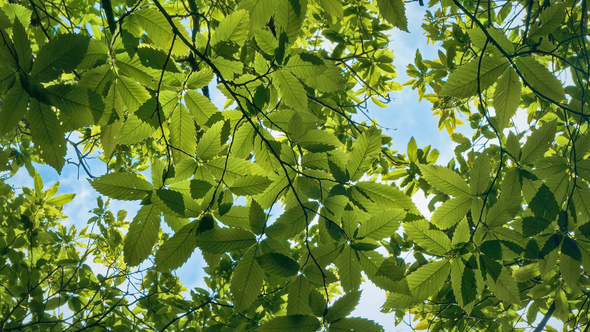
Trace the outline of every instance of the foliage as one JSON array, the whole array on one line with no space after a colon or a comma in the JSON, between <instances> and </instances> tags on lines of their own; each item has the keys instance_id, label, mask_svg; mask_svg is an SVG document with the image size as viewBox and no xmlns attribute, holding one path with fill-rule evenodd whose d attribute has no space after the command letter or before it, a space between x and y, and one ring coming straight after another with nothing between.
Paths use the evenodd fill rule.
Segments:
<instances>
[{"instance_id":1,"label":"foliage","mask_svg":"<svg viewBox=\"0 0 590 332\"><path fill-rule=\"evenodd\" d=\"M440 46L439 59L425 60L419 52L408 68L410 86L431 103L435 114L457 144L454 157L446 166L436 165L438 151L409 142L406 155L392 150L392 141L376 123L358 122L354 116L371 105L386 106L389 92L400 89L387 34L391 28L407 31L406 6L401 0L246 0L236 1L124 0L0 1L0 169L15 174L23 165L35 179L35 189L22 188L22 194L0 181L0 262L0 331L94 330L263 331L380 331L384 328L370 320L349 316L359 302L364 277L388 294L382 310L392 312L398 325L409 312L418 322L414 329L510 331L522 325L544 330L550 317L562 320L566 330L589 329L590 231L589 101L588 8L586 1L431 1L422 27L429 40ZM129 223L123 210L115 216L101 198L87 227L80 231L65 226L61 209L73 195L56 196L57 185L45 190L33 163L45 163L61 173L68 145L74 150L94 189L108 198L140 202L141 208ZM196 288L189 295L171 271L183 265L196 249L205 256L208 290ZM93 178L84 161L94 152L108 167L108 174ZM423 217L411 199L420 190L429 196L432 217ZM527 113L529 129L518 133L510 121L520 108ZM472 138L453 132L464 116L474 132ZM226 101L222 109L210 100L219 93Z\"/></svg>"}]
</instances>

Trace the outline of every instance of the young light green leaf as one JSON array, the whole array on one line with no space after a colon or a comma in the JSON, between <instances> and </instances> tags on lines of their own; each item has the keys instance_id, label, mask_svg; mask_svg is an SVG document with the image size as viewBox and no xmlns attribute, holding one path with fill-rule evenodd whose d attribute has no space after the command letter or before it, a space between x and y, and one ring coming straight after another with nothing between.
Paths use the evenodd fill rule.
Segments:
<instances>
[{"instance_id":1,"label":"young light green leaf","mask_svg":"<svg viewBox=\"0 0 590 332\"><path fill-rule=\"evenodd\" d=\"M125 262L130 266L136 266L149 257L152 252L152 248L158 239L158 234L160 222L160 211L152 204L142 206L133 220L125 237L123 250Z\"/></svg>"},{"instance_id":2,"label":"young light green leaf","mask_svg":"<svg viewBox=\"0 0 590 332\"><path fill-rule=\"evenodd\" d=\"M156 270L163 272L176 269L183 265L190 257L197 246L197 229L196 220L183 227L170 238L163 243L156 252L155 260Z\"/></svg>"},{"instance_id":3,"label":"young light green leaf","mask_svg":"<svg viewBox=\"0 0 590 332\"><path fill-rule=\"evenodd\" d=\"M88 49L90 37L82 34L71 34L60 34L48 41L39 51L37 55L30 74L42 82L49 82L59 77L64 72L68 73L73 71L82 61Z\"/></svg>"},{"instance_id":4,"label":"young light green leaf","mask_svg":"<svg viewBox=\"0 0 590 332\"><path fill-rule=\"evenodd\" d=\"M407 26L407 19L405 11L405 6L403 0L377 0L377 5L379 9L380 13L389 23L403 31L409 32Z\"/></svg>"},{"instance_id":5,"label":"young light green leaf","mask_svg":"<svg viewBox=\"0 0 590 332\"><path fill-rule=\"evenodd\" d=\"M62 129L57 116L51 107L38 101L35 99L31 99L30 109L26 117L29 123L31 136L36 147L40 150L40 154L43 161L55 169L60 173L65 163L65 159L67 147L67 143Z\"/></svg>"},{"instance_id":6,"label":"young light green leaf","mask_svg":"<svg viewBox=\"0 0 590 332\"><path fill-rule=\"evenodd\" d=\"M201 250L216 254L223 254L223 253L240 249L246 248L256 243L255 236L250 232L240 229L217 228L219 229L213 229L203 233L198 236L198 245L201 249Z\"/></svg>"},{"instance_id":7,"label":"young light green leaf","mask_svg":"<svg viewBox=\"0 0 590 332\"><path fill-rule=\"evenodd\" d=\"M72 201L76 195L77 194L63 194L51 198L46 201L46 204L50 205L61 206L62 206Z\"/></svg>"},{"instance_id":8,"label":"young light green leaf","mask_svg":"<svg viewBox=\"0 0 590 332\"><path fill-rule=\"evenodd\" d=\"M114 199L127 200L140 200L155 188L147 181L133 174L117 172L107 174L95 179L90 182L93 188L101 194Z\"/></svg>"},{"instance_id":9,"label":"young light green leaf","mask_svg":"<svg viewBox=\"0 0 590 332\"><path fill-rule=\"evenodd\" d=\"M353 291L347 293L337 300L334 303L328 310L326 316L326 320L331 323L340 319L344 318L350 314L356 307L359 303L361 295L361 291Z\"/></svg>"},{"instance_id":10,"label":"young light green leaf","mask_svg":"<svg viewBox=\"0 0 590 332\"><path fill-rule=\"evenodd\" d=\"M299 275L291 283L288 294L287 315L306 315L311 313L311 309L309 305L309 299L311 288L310 283L305 276Z\"/></svg>"},{"instance_id":11,"label":"young light green leaf","mask_svg":"<svg viewBox=\"0 0 590 332\"><path fill-rule=\"evenodd\" d=\"M496 116L498 123L498 130L502 130L508 126L510 120L515 114L520 103L521 95L521 89L522 87L519 76L513 68L508 66L498 81L493 99Z\"/></svg>"},{"instance_id":12,"label":"young light green leaf","mask_svg":"<svg viewBox=\"0 0 590 332\"><path fill-rule=\"evenodd\" d=\"M242 258L238 263L231 279L230 290L233 296L234 304L233 310L239 312L246 309L258 298L264 278L264 272L257 262L255 257L259 249L258 245L253 245L246 252Z\"/></svg>"},{"instance_id":13,"label":"young light green leaf","mask_svg":"<svg viewBox=\"0 0 590 332\"><path fill-rule=\"evenodd\" d=\"M562 83L548 70L546 66L542 65L533 58L534 57L518 57L515 62L521 74L523 75L526 82L534 91L543 95L544 97L549 98L556 102L560 102L565 99L565 95Z\"/></svg>"},{"instance_id":14,"label":"young light green leaf","mask_svg":"<svg viewBox=\"0 0 590 332\"><path fill-rule=\"evenodd\" d=\"M507 61L494 57L485 57L482 59L475 59L461 66L450 74L446 83L444 84L440 95L445 96L450 96L458 98L465 98L473 96L478 93L478 87L481 92L491 86L505 69L507 65Z\"/></svg>"},{"instance_id":15,"label":"young light green leaf","mask_svg":"<svg viewBox=\"0 0 590 332\"><path fill-rule=\"evenodd\" d=\"M446 194L456 197L461 196L471 196L471 191L465 180L462 179L460 175L445 167L436 165L418 165L424 177L432 186Z\"/></svg>"}]
</instances>

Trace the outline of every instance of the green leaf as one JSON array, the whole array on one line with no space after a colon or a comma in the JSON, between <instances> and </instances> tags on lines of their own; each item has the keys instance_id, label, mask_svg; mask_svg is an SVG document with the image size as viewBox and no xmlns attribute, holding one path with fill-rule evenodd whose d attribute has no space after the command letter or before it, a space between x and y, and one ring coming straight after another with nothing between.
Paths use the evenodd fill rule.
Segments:
<instances>
[{"instance_id":1,"label":"green leaf","mask_svg":"<svg viewBox=\"0 0 590 332\"><path fill-rule=\"evenodd\" d=\"M460 196L471 196L471 191L468 184L462 179L460 175L448 168L436 165L418 165L421 171L423 176L432 186L446 194L457 197Z\"/></svg>"},{"instance_id":2,"label":"green leaf","mask_svg":"<svg viewBox=\"0 0 590 332\"><path fill-rule=\"evenodd\" d=\"M312 287L310 293L310 300L309 298L310 305L313 315L318 316L323 316L326 310L326 301L323 295L314 287Z\"/></svg>"},{"instance_id":3,"label":"green leaf","mask_svg":"<svg viewBox=\"0 0 590 332\"><path fill-rule=\"evenodd\" d=\"M287 315L306 315L311 313L311 309L309 305L309 299L311 288L310 282L302 275L298 275L295 280L291 282L289 289L288 296L287 311Z\"/></svg>"},{"instance_id":4,"label":"green leaf","mask_svg":"<svg viewBox=\"0 0 590 332\"><path fill-rule=\"evenodd\" d=\"M206 86L211 82L214 76L211 69L203 69L199 71L192 73L187 80L187 87L190 89L200 89ZM185 95L189 94L193 95L196 94L200 94L197 92L192 90L188 90Z\"/></svg>"},{"instance_id":5,"label":"green leaf","mask_svg":"<svg viewBox=\"0 0 590 332\"><path fill-rule=\"evenodd\" d=\"M556 102L559 102L565 99L565 94L562 83L548 69L548 68L538 62L532 57L518 57L515 62L519 71L524 77L525 82L533 89L533 91L542 94L544 97L549 98Z\"/></svg>"},{"instance_id":6,"label":"green leaf","mask_svg":"<svg viewBox=\"0 0 590 332\"><path fill-rule=\"evenodd\" d=\"M344 318L334 322L329 325L328 332L338 332L342 331L351 332L383 332L384 330L382 326L378 324L373 321L363 318L354 317L350 318Z\"/></svg>"},{"instance_id":7,"label":"green leaf","mask_svg":"<svg viewBox=\"0 0 590 332\"><path fill-rule=\"evenodd\" d=\"M409 287L412 295L406 295L402 294L390 293L386 301L383 306L384 308L401 309L406 308L413 304L419 303L425 300L440 288L444 283L449 274L451 267L450 261L446 260L439 260L422 266L407 277Z\"/></svg>"},{"instance_id":8,"label":"green leaf","mask_svg":"<svg viewBox=\"0 0 590 332\"><path fill-rule=\"evenodd\" d=\"M163 243L156 252L155 260L156 270L162 272L176 269L183 265L190 257L197 246L197 229L196 220L183 227L170 238Z\"/></svg>"},{"instance_id":9,"label":"green leaf","mask_svg":"<svg viewBox=\"0 0 590 332\"><path fill-rule=\"evenodd\" d=\"M406 212L399 209L393 209L389 210L385 210L363 222L358 231L357 238L362 238L366 237L378 240L391 236L399 227L399 222L405 218Z\"/></svg>"},{"instance_id":10,"label":"green leaf","mask_svg":"<svg viewBox=\"0 0 590 332\"><path fill-rule=\"evenodd\" d=\"M568 246L572 244L575 246L569 247L570 250L575 248L580 259L578 261L568 254L572 252L564 252L565 240L562 246L562 251L560 255L559 266L560 272L563 279L569 287L576 287L580 279L581 273L581 252L575 244L574 240L570 239Z\"/></svg>"},{"instance_id":11,"label":"green leaf","mask_svg":"<svg viewBox=\"0 0 590 332\"><path fill-rule=\"evenodd\" d=\"M309 315L289 315L285 316L278 316L272 319L257 329L258 332L315 332L320 328L321 324L317 318Z\"/></svg>"},{"instance_id":12,"label":"green leaf","mask_svg":"<svg viewBox=\"0 0 590 332\"><path fill-rule=\"evenodd\" d=\"M361 295L361 291L353 291L344 295L334 302L334 303L328 310L326 316L326 320L331 323L343 318L349 315L356 307L359 303Z\"/></svg>"},{"instance_id":13,"label":"green leaf","mask_svg":"<svg viewBox=\"0 0 590 332\"><path fill-rule=\"evenodd\" d=\"M126 263L130 266L136 266L149 257L152 252L152 249L158 239L158 234L160 222L160 211L152 204L142 206L137 213L130 226L124 240L124 258Z\"/></svg>"},{"instance_id":14,"label":"green leaf","mask_svg":"<svg viewBox=\"0 0 590 332\"><path fill-rule=\"evenodd\" d=\"M417 220L410 222L403 223L405 233L415 242L422 247L436 255L445 255L450 250L451 242L445 233L441 232L441 231L429 229L431 225L425 220Z\"/></svg>"},{"instance_id":15,"label":"green leaf","mask_svg":"<svg viewBox=\"0 0 590 332\"><path fill-rule=\"evenodd\" d=\"M248 27L250 23L249 11L241 9L243 10L238 10L225 17L219 24L217 28L214 32L211 39L211 44L214 48L220 43L226 44L228 42L232 42L240 46L242 46L248 35Z\"/></svg>"},{"instance_id":16,"label":"green leaf","mask_svg":"<svg viewBox=\"0 0 590 332\"><path fill-rule=\"evenodd\" d=\"M338 147L342 144L335 135L331 133L321 130L317 130L309 130L298 139L298 143L304 148L309 151L314 152L323 152L330 151L337 147Z\"/></svg>"},{"instance_id":17,"label":"green leaf","mask_svg":"<svg viewBox=\"0 0 590 332\"><path fill-rule=\"evenodd\" d=\"M196 131L193 118L183 105L178 106L172 114L170 121L170 144L175 147L172 152L175 163L182 161L183 159L192 158L196 152Z\"/></svg>"},{"instance_id":18,"label":"green leaf","mask_svg":"<svg viewBox=\"0 0 590 332\"><path fill-rule=\"evenodd\" d=\"M133 174L118 172L107 174L95 179L90 182L93 188L101 194L114 199L127 200L140 200L155 188L147 181Z\"/></svg>"},{"instance_id":19,"label":"green leaf","mask_svg":"<svg viewBox=\"0 0 590 332\"><path fill-rule=\"evenodd\" d=\"M306 84L311 87L327 93L331 92L335 92L343 89L346 83L341 70L337 67L331 64L328 64L325 71L318 75L314 77L304 79Z\"/></svg>"},{"instance_id":20,"label":"green leaf","mask_svg":"<svg viewBox=\"0 0 590 332\"><path fill-rule=\"evenodd\" d=\"M65 159L67 147L67 143L62 129L57 116L50 106L39 102L35 99L31 99L30 108L27 117L33 142L40 151L40 155L44 162L55 169L60 173L65 163Z\"/></svg>"},{"instance_id":21,"label":"green leaf","mask_svg":"<svg viewBox=\"0 0 590 332\"><path fill-rule=\"evenodd\" d=\"M194 179L190 181L190 189L191 197L194 199L200 199L204 197L210 190L213 186L212 184L206 181Z\"/></svg>"},{"instance_id":22,"label":"green leaf","mask_svg":"<svg viewBox=\"0 0 590 332\"><path fill-rule=\"evenodd\" d=\"M365 182L357 182L354 186L374 202L382 209L387 209L400 208L405 210L409 213L420 215L419 211L414 204L410 197L405 194L395 187L375 182L363 181Z\"/></svg>"},{"instance_id":23,"label":"green leaf","mask_svg":"<svg viewBox=\"0 0 590 332\"><path fill-rule=\"evenodd\" d=\"M512 304L520 305L520 300L519 289L514 278L512 276L508 268L503 268L496 281L492 278L487 278L487 284L490 289L495 296L500 300L504 301L507 305Z\"/></svg>"},{"instance_id":24,"label":"green leaf","mask_svg":"<svg viewBox=\"0 0 590 332\"><path fill-rule=\"evenodd\" d=\"M549 148L554 139L556 131L557 121L551 121L553 122L546 123L536 130L528 137L527 141L523 146L520 158L520 164L527 165L532 163L544 154Z\"/></svg>"},{"instance_id":25,"label":"green leaf","mask_svg":"<svg viewBox=\"0 0 590 332\"><path fill-rule=\"evenodd\" d=\"M435 210L430 221L440 229L447 229L453 226L463 218L471 208L472 200L472 196L459 196L449 200L445 202Z\"/></svg>"},{"instance_id":26,"label":"green leaf","mask_svg":"<svg viewBox=\"0 0 590 332\"><path fill-rule=\"evenodd\" d=\"M300 206L296 206L286 211L270 226L266 228L266 233L269 237L281 240L284 239L288 239L292 238L304 230L309 223L315 218L315 211L319 209L319 204L316 202L305 202L302 207Z\"/></svg>"},{"instance_id":27,"label":"green leaf","mask_svg":"<svg viewBox=\"0 0 590 332\"><path fill-rule=\"evenodd\" d=\"M244 196L248 195L252 196L260 193L264 191L272 182L267 178L263 176L257 175L247 175L236 179L233 183L229 188L234 195Z\"/></svg>"},{"instance_id":28,"label":"green leaf","mask_svg":"<svg viewBox=\"0 0 590 332\"><path fill-rule=\"evenodd\" d=\"M211 159L221 152L221 132L225 122L223 121L218 121L208 129L199 141L196 150L197 157L203 160L207 160Z\"/></svg>"},{"instance_id":29,"label":"green leaf","mask_svg":"<svg viewBox=\"0 0 590 332\"><path fill-rule=\"evenodd\" d=\"M251 229L254 233L258 235L263 232L266 225L267 215L259 204L252 198L249 213L249 222Z\"/></svg>"},{"instance_id":30,"label":"green leaf","mask_svg":"<svg viewBox=\"0 0 590 332\"><path fill-rule=\"evenodd\" d=\"M199 126L203 126L206 124L210 117L219 112L216 106L207 98L198 92L193 90L188 90L184 96L185 102L187 107Z\"/></svg>"},{"instance_id":31,"label":"green leaf","mask_svg":"<svg viewBox=\"0 0 590 332\"><path fill-rule=\"evenodd\" d=\"M287 278L297 274L300 268L299 264L291 258L285 255L279 253L271 252L262 255L256 258L259 264L266 272L282 277Z\"/></svg>"},{"instance_id":32,"label":"green leaf","mask_svg":"<svg viewBox=\"0 0 590 332\"><path fill-rule=\"evenodd\" d=\"M389 23L403 31L409 32L407 26L407 21L404 2L401 0L377 0L377 4L380 13Z\"/></svg>"},{"instance_id":33,"label":"green leaf","mask_svg":"<svg viewBox=\"0 0 590 332\"><path fill-rule=\"evenodd\" d=\"M24 27L20 20L14 20L13 29L13 36L14 46L19 63L19 66L27 72L29 72L33 63L32 52L30 42Z\"/></svg>"},{"instance_id":34,"label":"green leaf","mask_svg":"<svg viewBox=\"0 0 590 332\"><path fill-rule=\"evenodd\" d=\"M535 215L536 217L544 219L550 222L554 220L557 216L560 210L559 206L551 190L544 183L538 190L533 199L530 201L528 206Z\"/></svg>"},{"instance_id":35,"label":"green leaf","mask_svg":"<svg viewBox=\"0 0 590 332\"><path fill-rule=\"evenodd\" d=\"M21 84L18 82L12 86L12 87L3 98L0 111L0 134L5 135L16 127L21 120L25 115L30 98L28 93L23 88Z\"/></svg>"},{"instance_id":36,"label":"green leaf","mask_svg":"<svg viewBox=\"0 0 590 332\"><path fill-rule=\"evenodd\" d=\"M203 233L198 236L198 245L201 249L201 250L216 254L222 254L226 252L247 248L257 242L256 241L255 236L250 232L240 229L217 228L219 229L213 229Z\"/></svg>"},{"instance_id":37,"label":"green leaf","mask_svg":"<svg viewBox=\"0 0 590 332\"><path fill-rule=\"evenodd\" d=\"M386 259L379 253L375 251L357 251L358 256L363 270L371 281L378 287L391 292L402 294L411 294L405 279L405 269L393 264L390 259Z\"/></svg>"},{"instance_id":38,"label":"green leaf","mask_svg":"<svg viewBox=\"0 0 590 332\"><path fill-rule=\"evenodd\" d=\"M470 187L472 195L477 195L484 194L487 190L489 185L490 175L491 170L490 161L486 153L481 153L476 159L470 172Z\"/></svg>"},{"instance_id":39,"label":"green leaf","mask_svg":"<svg viewBox=\"0 0 590 332\"><path fill-rule=\"evenodd\" d=\"M520 103L522 86L518 75L512 67L507 67L506 69L498 81L493 99L496 116L498 123L497 130L501 131L508 126L510 120L515 114Z\"/></svg>"},{"instance_id":40,"label":"green leaf","mask_svg":"<svg viewBox=\"0 0 590 332\"><path fill-rule=\"evenodd\" d=\"M72 201L76 195L77 194L63 194L51 198L46 201L46 204L50 205L61 206L62 206Z\"/></svg>"},{"instance_id":41,"label":"green leaf","mask_svg":"<svg viewBox=\"0 0 590 332\"><path fill-rule=\"evenodd\" d=\"M72 131L88 125L97 123L101 118L105 110L105 106L100 95L93 91L73 85L58 84L47 87L48 96L52 104L60 109L60 119L63 123L64 131Z\"/></svg>"},{"instance_id":42,"label":"green leaf","mask_svg":"<svg viewBox=\"0 0 590 332\"><path fill-rule=\"evenodd\" d=\"M73 71L82 61L88 49L90 37L80 34L61 34L56 37L51 39L40 49L38 53L30 74L42 82L49 82L59 77L64 72L68 73Z\"/></svg>"},{"instance_id":43,"label":"green leaf","mask_svg":"<svg viewBox=\"0 0 590 332\"><path fill-rule=\"evenodd\" d=\"M356 254L354 250L349 246L345 245L343 250L338 257L335 263L338 268L340 279L341 285L345 292L357 291L361 283L361 266Z\"/></svg>"},{"instance_id":44,"label":"green leaf","mask_svg":"<svg viewBox=\"0 0 590 332\"><path fill-rule=\"evenodd\" d=\"M239 9L245 9L250 15L250 25L248 29L250 36L258 31L260 31L262 27L264 27L269 20L275 9L277 4L276 0L244 0L239 3Z\"/></svg>"},{"instance_id":45,"label":"green leaf","mask_svg":"<svg viewBox=\"0 0 590 332\"><path fill-rule=\"evenodd\" d=\"M186 209L184 199L182 193L173 190L165 189L158 189L153 192L151 197L152 203L160 209L164 214L169 215L180 217L186 217L185 213Z\"/></svg>"},{"instance_id":46,"label":"green leaf","mask_svg":"<svg viewBox=\"0 0 590 332\"><path fill-rule=\"evenodd\" d=\"M308 103L307 99L307 95L302 85L298 80L291 72L284 70L278 70L272 75L273 81L277 86L279 93L279 97L283 100L285 104L299 111L306 111Z\"/></svg>"},{"instance_id":47,"label":"green leaf","mask_svg":"<svg viewBox=\"0 0 590 332\"><path fill-rule=\"evenodd\" d=\"M248 308L259 296L264 279L264 272L257 262L255 257L259 249L258 245L252 245L237 264L231 280L230 287L231 294L233 295L234 306L233 310L239 312Z\"/></svg>"},{"instance_id":48,"label":"green leaf","mask_svg":"<svg viewBox=\"0 0 590 332\"><path fill-rule=\"evenodd\" d=\"M363 133L353 144L347 166L347 170L351 181L358 181L370 167L370 166L373 161L379 154L381 150L382 140L380 131L375 128L371 128Z\"/></svg>"},{"instance_id":49,"label":"green leaf","mask_svg":"<svg viewBox=\"0 0 590 332\"><path fill-rule=\"evenodd\" d=\"M465 98L473 96L478 93L478 85L481 92L491 86L505 69L507 65L506 61L502 59L494 57L485 57L482 59L475 59L461 66L450 74L446 83L444 84L440 95L445 96L450 96L458 98Z\"/></svg>"},{"instance_id":50,"label":"green leaf","mask_svg":"<svg viewBox=\"0 0 590 332\"><path fill-rule=\"evenodd\" d=\"M314 77L322 73L326 68L322 59L310 54L306 53L301 53L300 55L296 55L291 57L285 66L291 73L300 78Z\"/></svg>"},{"instance_id":51,"label":"green leaf","mask_svg":"<svg viewBox=\"0 0 590 332\"><path fill-rule=\"evenodd\" d=\"M546 7L541 13L538 18L538 22L543 22L539 25L538 23L533 26L530 32L528 37L531 38L541 36L545 36L551 33L558 27L563 24L566 14L566 3L555 3L550 6Z\"/></svg>"},{"instance_id":52,"label":"green leaf","mask_svg":"<svg viewBox=\"0 0 590 332\"><path fill-rule=\"evenodd\" d=\"M277 28L277 36L279 36L281 31L285 33L289 43L294 44L301 31L301 27L307 12L307 1L303 0L281 0L276 2L278 2L274 17Z\"/></svg>"},{"instance_id":53,"label":"green leaf","mask_svg":"<svg viewBox=\"0 0 590 332\"><path fill-rule=\"evenodd\" d=\"M153 9L144 7L140 10L134 12L134 15L141 26L150 37L155 43L153 45L167 52L169 51L173 38L173 33L171 27L162 13ZM186 46L177 40L174 45L173 53L178 54L186 54ZM176 28L180 28L180 24L176 24Z\"/></svg>"},{"instance_id":54,"label":"green leaf","mask_svg":"<svg viewBox=\"0 0 590 332\"><path fill-rule=\"evenodd\" d=\"M501 198L488 212L485 222L490 228L498 227L503 225L513 219L521 208L521 202L522 200L520 196L509 197L507 196Z\"/></svg>"},{"instance_id":55,"label":"green leaf","mask_svg":"<svg viewBox=\"0 0 590 332\"><path fill-rule=\"evenodd\" d=\"M342 19L343 17L343 6L340 0L320 0L320 3L322 7L328 14L336 17Z\"/></svg>"},{"instance_id":56,"label":"green leaf","mask_svg":"<svg viewBox=\"0 0 590 332\"><path fill-rule=\"evenodd\" d=\"M115 139L114 144L134 144L139 143L143 141L152 136L152 135L157 129L150 124L146 123L141 120L136 116L130 115L122 126L117 135Z\"/></svg>"},{"instance_id":57,"label":"green leaf","mask_svg":"<svg viewBox=\"0 0 590 332\"><path fill-rule=\"evenodd\" d=\"M133 113L137 111L144 103L150 99L150 93L142 86L134 80L125 76L119 76L119 78L117 81L117 85L119 92L122 97L125 104L129 112ZM153 105L154 108L152 113L155 113L155 102Z\"/></svg>"},{"instance_id":58,"label":"green leaf","mask_svg":"<svg viewBox=\"0 0 590 332\"><path fill-rule=\"evenodd\" d=\"M451 263L451 282L455 296L459 304L463 308L469 308L469 304L476 300L477 296L477 287L475 274L471 268L466 268L464 263L459 258Z\"/></svg>"}]
</instances>

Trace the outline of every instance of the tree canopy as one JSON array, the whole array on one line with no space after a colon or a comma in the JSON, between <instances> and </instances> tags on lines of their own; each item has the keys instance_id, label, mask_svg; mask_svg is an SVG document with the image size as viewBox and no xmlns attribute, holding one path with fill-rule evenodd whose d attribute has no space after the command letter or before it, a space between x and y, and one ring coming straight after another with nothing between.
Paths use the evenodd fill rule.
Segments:
<instances>
[{"instance_id":1,"label":"tree canopy","mask_svg":"<svg viewBox=\"0 0 590 332\"><path fill-rule=\"evenodd\" d=\"M0 170L11 176L24 167L34 179L34 187L18 191L0 180L0 331L382 331L384 327L363 317L350 317L360 298L362 282L372 282L388 295L382 307L398 325L409 313L413 329L437 331L492 331L553 330L547 323L552 318L561 320L568 331L590 330L590 176L588 3L584 0L487 0L432 0L428 3L397 0L100 0L0 0ZM354 114L389 105L389 93L402 89L402 83L432 105L433 114L456 143L454 159L438 161L438 150L409 143L394 142L376 121L362 121ZM62 210L73 194L57 195L59 183L46 189L35 165L45 163L61 173L68 149L73 149L93 188L101 195L86 228L64 227ZM392 29L407 31L406 6L424 6L422 31L439 49L438 58L424 59L417 50L414 63L407 66L410 82L398 82L388 35ZM173 273L197 250L206 259L207 289L186 289ZM109 199L141 202L134 216L109 210ZM98 154L109 172L94 179L84 163L90 154ZM433 216L423 216L411 197L424 193ZM526 130L518 132L511 121L519 109L528 115ZM459 125L469 125L475 133L470 137L454 132ZM211 100L216 94L223 97L222 108Z\"/></svg>"}]
</instances>

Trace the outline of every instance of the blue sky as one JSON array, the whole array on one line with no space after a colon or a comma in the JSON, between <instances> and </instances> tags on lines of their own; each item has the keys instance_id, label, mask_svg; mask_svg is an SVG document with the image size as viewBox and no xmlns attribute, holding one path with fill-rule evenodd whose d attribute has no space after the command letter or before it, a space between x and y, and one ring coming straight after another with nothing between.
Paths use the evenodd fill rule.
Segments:
<instances>
[{"instance_id":1,"label":"blue sky","mask_svg":"<svg viewBox=\"0 0 590 332\"><path fill-rule=\"evenodd\" d=\"M419 147L430 145L440 151L439 163L445 164L452 158L454 146L446 131L437 130L438 117L432 117L431 103L425 100L418 102L418 93L405 86L403 91L389 94L393 100L388 108L371 107L368 114L384 127L394 129L384 132L393 138L393 149L405 154L408 142L411 137L415 138ZM37 169L42 176L46 189L58 180L60 187L59 193L77 193L76 198L64 207L64 214L69 216L65 223L81 229L86 226L86 221L91 217L90 210L96 207L96 199L98 195L89 184L83 170L73 165L65 165L61 177L50 167L43 165L37 165ZM405 72L407 64L413 63L416 48L420 50L424 59L438 58L436 46L426 44L426 39L420 26L427 7L420 7L417 2L406 3L406 8L410 33L395 30L391 31L390 48L394 50L394 63L399 73L398 83L403 83L410 79ZM393 314L382 314L379 309L385 300L385 292L376 288L370 281L361 285L364 290L360 304L352 315L372 319L384 326L386 331L412 331L409 327L402 324L395 328ZM203 281L205 274L201 268L205 264L199 252L195 251L190 260L181 268L176 271L186 288L199 287L206 288ZM128 211L127 220L132 220L138 208L138 203L112 200L110 207L114 213L121 209ZM22 186L33 187L33 181L23 167L16 175L7 181L17 188ZM106 167L100 160L89 160L92 174L98 176L105 173ZM417 205L426 217L430 215L426 207L427 200L419 193L413 196ZM457 130L469 137L473 131L466 125ZM75 154L71 148L67 157L77 162ZM355 120L363 121L367 118L359 114ZM223 100L217 100L216 104L223 106Z\"/></svg>"}]
</instances>

